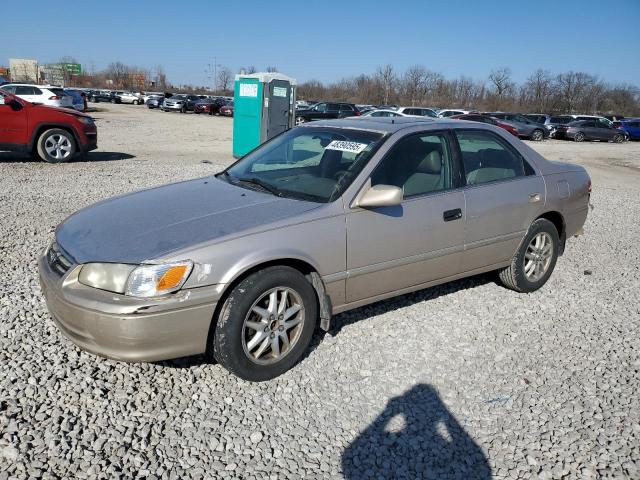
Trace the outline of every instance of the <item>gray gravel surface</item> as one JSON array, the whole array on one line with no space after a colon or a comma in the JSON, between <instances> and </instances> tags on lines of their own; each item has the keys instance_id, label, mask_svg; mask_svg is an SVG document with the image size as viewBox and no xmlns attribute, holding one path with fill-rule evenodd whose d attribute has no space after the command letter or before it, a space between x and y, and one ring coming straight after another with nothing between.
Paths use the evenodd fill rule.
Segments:
<instances>
[{"instance_id":1,"label":"gray gravel surface","mask_svg":"<svg viewBox=\"0 0 640 480\"><path fill-rule=\"evenodd\" d=\"M37 281L36 257L51 239L54 227L76 209L112 195L177 180L210 174L230 162L231 120L160 112L127 105L102 105L98 117L100 149L81 162L51 165L0 152L0 478L237 478L248 479L319 478L376 479L399 478L640 478L640 278L638 246L640 219L640 143L619 145L548 142L532 145L548 156L586 163L595 181L586 235L570 241L549 283L535 294L518 294L498 286L490 275L471 278L368 306L335 317L331 334L315 337L311 350L299 365L278 379L260 385L243 382L201 357L156 364L124 364L83 353L60 335L48 315Z\"/></svg>"}]
</instances>

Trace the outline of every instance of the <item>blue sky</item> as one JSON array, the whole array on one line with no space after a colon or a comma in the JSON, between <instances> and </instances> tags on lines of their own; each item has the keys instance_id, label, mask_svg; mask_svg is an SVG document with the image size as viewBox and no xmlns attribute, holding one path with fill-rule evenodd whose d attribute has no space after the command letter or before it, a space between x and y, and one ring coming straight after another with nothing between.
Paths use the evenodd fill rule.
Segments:
<instances>
[{"instance_id":1,"label":"blue sky","mask_svg":"<svg viewBox=\"0 0 640 480\"><path fill-rule=\"evenodd\" d=\"M114 60L149 68L162 65L172 83L210 84L206 70L214 59L236 71L240 66L253 65L261 70L270 65L302 82L314 78L325 82L374 70L379 65L391 63L399 72L414 64L422 64L449 77L464 75L477 79L485 79L493 67L510 66L515 80L520 81L539 66L556 73L576 69L596 74L609 81L640 85L640 0L546 0L528 1L508 0L387 1L310 0L258 2L251 0L171 2L120 1L94 2L72 0L32 1L11 3L11 7L3 9L2 46L0 50L0 65L8 65L8 58L34 58L44 64L64 56L73 56L86 66L101 69Z\"/></svg>"}]
</instances>

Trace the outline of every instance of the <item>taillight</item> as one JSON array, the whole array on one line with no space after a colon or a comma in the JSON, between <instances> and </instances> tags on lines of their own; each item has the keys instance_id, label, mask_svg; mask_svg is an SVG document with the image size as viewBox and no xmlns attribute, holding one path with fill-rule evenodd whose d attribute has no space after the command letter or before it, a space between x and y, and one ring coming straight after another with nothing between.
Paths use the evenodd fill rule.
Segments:
<instances>
[{"instance_id":1,"label":"taillight","mask_svg":"<svg viewBox=\"0 0 640 480\"><path fill-rule=\"evenodd\" d=\"M591 180L588 181L587 190L589 194L592 192L592 184Z\"/></svg>"},{"instance_id":2,"label":"taillight","mask_svg":"<svg viewBox=\"0 0 640 480\"><path fill-rule=\"evenodd\" d=\"M59 96L56 95L49 97L49 100L59 100L62 98Z\"/></svg>"},{"instance_id":3,"label":"taillight","mask_svg":"<svg viewBox=\"0 0 640 480\"><path fill-rule=\"evenodd\" d=\"M355 116L360 116L361 114L361 112L359 111L355 111Z\"/></svg>"}]
</instances>

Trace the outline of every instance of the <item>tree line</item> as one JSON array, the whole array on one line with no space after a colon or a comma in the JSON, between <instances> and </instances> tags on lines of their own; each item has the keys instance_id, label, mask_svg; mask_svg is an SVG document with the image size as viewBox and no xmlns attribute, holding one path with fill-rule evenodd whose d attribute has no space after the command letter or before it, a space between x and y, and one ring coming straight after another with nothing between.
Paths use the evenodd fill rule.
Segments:
<instances>
[{"instance_id":1,"label":"tree line","mask_svg":"<svg viewBox=\"0 0 640 480\"><path fill-rule=\"evenodd\" d=\"M611 84L592 74L572 71L556 74L543 69L536 70L520 85L513 80L511 70L507 67L495 68L485 80L475 80L466 76L450 79L421 65L413 65L403 72L397 72L392 65L385 65L377 68L373 74L363 74L326 84L314 79L298 85L298 99L344 101L358 104L422 106L431 107L454 108L483 111L521 111L526 112L640 115L640 89L634 85L624 84Z\"/></svg>"}]
</instances>

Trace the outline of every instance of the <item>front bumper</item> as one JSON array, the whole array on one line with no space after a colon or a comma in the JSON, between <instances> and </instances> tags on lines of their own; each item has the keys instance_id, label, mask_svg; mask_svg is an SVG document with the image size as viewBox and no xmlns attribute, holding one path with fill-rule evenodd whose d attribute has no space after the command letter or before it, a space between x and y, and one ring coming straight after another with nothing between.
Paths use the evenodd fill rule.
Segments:
<instances>
[{"instance_id":1,"label":"front bumper","mask_svg":"<svg viewBox=\"0 0 640 480\"><path fill-rule=\"evenodd\" d=\"M209 328L216 304L221 294L220 285L190 289L155 299L138 299L85 286L78 282L78 276L81 266L75 265L61 276L50 268L45 256L41 256L38 262L41 288L52 318L63 334L82 349L101 356L129 362L159 361L202 353L206 351Z\"/></svg>"},{"instance_id":2,"label":"front bumper","mask_svg":"<svg viewBox=\"0 0 640 480\"><path fill-rule=\"evenodd\" d=\"M174 110L178 111L182 110L184 105L180 104L172 104L170 105L164 104L162 107L163 110Z\"/></svg>"}]
</instances>

